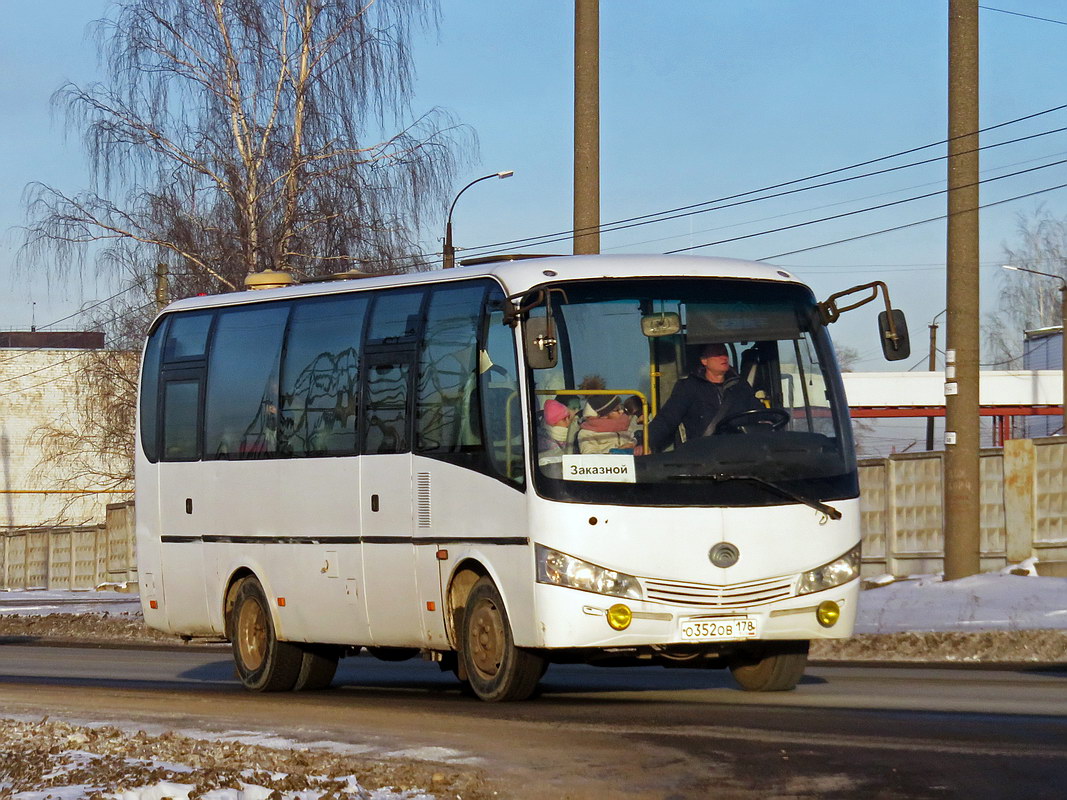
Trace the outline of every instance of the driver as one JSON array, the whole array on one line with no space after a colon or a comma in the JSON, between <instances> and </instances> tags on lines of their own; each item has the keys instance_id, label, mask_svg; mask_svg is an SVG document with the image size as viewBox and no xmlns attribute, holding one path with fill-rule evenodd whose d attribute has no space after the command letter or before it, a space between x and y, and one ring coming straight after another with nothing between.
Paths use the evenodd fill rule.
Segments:
<instances>
[{"instance_id":1,"label":"driver","mask_svg":"<svg viewBox=\"0 0 1067 800\"><path fill-rule=\"evenodd\" d=\"M751 386L741 378L731 367L726 346L720 343L710 343L701 348L699 359L701 365L687 377L676 384L669 398L649 424L649 446L653 452L661 452L672 442L679 423L683 425L687 440L711 434L720 421L737 413L765 408L755 396Z\"/></svg>"}]
</instances>

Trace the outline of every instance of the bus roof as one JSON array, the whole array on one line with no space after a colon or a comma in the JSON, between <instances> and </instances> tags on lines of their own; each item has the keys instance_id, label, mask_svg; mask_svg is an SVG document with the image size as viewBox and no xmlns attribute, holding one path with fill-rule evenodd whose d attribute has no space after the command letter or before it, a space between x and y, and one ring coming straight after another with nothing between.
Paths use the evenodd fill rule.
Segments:
<instances>
[{"instance_id":1,"label":"bus roof","mask_svg":"<svg viewBox=\"0 0 1067 800\"><path fill-rule=\"evenodd\" d=\"M679 277L719 277L797 283L801 281L788 271L759 262L703 256L623 254L619 255L595 255L532 257L438 270L315 282L276 289L248 290L183 299L168 306L163 312L234 305L282 299L350 292L356 290L428 284L477 277L492 277L498 280L510 296L548 282L608 278Z\"/></svg>"}]
</instances>

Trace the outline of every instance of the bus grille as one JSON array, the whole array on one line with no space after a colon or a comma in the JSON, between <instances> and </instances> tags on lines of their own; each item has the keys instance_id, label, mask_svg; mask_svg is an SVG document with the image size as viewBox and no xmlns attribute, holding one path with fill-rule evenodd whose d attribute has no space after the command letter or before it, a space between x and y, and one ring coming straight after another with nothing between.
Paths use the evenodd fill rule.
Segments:
<instances>
[{"instance_id":1,"label":"bus grille","mask_svg":"<svg viewBox=\"0 0 1067 800\"><path fill-rule=\"evenodd\" d=\"M735 609L768 604L793 596L793 576L782 576L752 582L724 585L705 584L647 579L643 579L646 599L690 608Z\"/></svg>"}]
</instances>

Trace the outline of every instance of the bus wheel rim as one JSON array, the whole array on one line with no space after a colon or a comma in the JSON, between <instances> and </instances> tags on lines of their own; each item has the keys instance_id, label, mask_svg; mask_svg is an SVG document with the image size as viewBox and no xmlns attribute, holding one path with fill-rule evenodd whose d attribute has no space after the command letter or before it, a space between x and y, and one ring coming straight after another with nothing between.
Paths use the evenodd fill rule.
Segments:
<instances>
[{"instance_id":1,"label":"bus wheel rim","mask_svg":"<svg viewBox=\"0 0 1067 800\"><path fill-rule=\"evenodd\" d=\"M471 659L478 672L487 677L492 678L498 673L504 656L507 641L502 616L494 603L486 601L481 603L475 608L471 617L469 644Z\"/></svg>"},{"instance_id":2,"label":"bus wheel rim","mask_svg":"<svg viewBox=\"0 0 1067 800\"><path fill-rule=\"evenodd\" d=\"M241 608L238 620L238 646L242 662L249 671L254 671L260 667L265 659L268 639L265 615L259 603L252 601L244 603Z\"/></svg>"}]
</instances>

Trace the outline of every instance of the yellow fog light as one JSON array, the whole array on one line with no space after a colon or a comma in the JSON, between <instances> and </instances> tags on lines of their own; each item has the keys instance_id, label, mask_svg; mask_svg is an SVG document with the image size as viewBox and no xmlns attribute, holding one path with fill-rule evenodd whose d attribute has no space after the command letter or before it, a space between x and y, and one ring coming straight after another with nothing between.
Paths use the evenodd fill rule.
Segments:
<instances>
[{"instance_id":1,"label":"yellow fog light","mask_svg":"<svg viewBox=\"0 0 1067 800\"><path fill-rule=\"evenodd\" d=\"M615 604L609 608L606 615L609 626L618 631L622 631L629 627L632 620L632 612L630 608L623 604Z\"/></svg>"},{"instance_id":2,"label":"yellow fog light","mask_svg":"<svg viewBox=\"0 0 1067 800\"><path fill-rule=\"evenodd\" d=\"M832 627L839 620L841 611L839 606L836 602L830 601L824 601L817 607L816 614L816 618L820 625L826 628Z\"/></svg>"}]
</instances>

